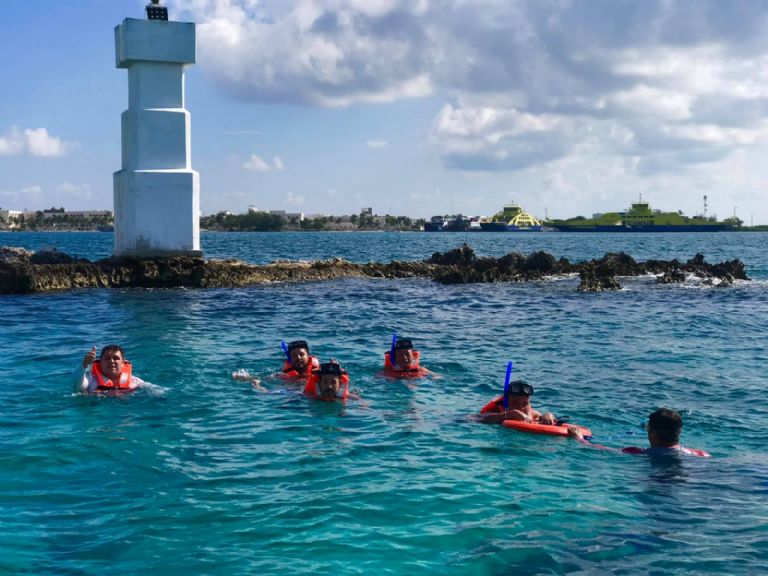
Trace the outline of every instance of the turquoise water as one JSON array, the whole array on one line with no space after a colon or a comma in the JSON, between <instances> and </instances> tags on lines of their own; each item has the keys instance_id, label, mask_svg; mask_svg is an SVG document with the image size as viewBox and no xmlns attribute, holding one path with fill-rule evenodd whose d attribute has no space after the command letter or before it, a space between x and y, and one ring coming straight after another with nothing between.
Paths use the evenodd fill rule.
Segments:
<instances>
[{"instance_id":1,"label":"turquoise water","mask_svg":"<svg viewBox=\"0 0 768 576\"><path fill-rule=\"evenodd\" d=\"M575 278L526 284L443 286L424 280L349 280L228 290L89 290L28 296L0 296L0 573L29 574L175 573L356 574L762 573L768 557L768 452L765 448L768 294L768 234L577 235L573 234L215 234L201 236L208 257L237 257L252 262L340 257L358 261L420 258L468 242L480 255L543 249L557 256L583 260L621 249L637 258L688 258L701 251L710 262L740 257L754 280L725 290L698 285L657 286L647 279L630 280L620 292L581 295ZM646 442L639 423L658 405L674 406L685 414L684 443L711 451L713 458L662 462L591 449L570 440L533 436L475 423L467 418L500 390L508 358L515 362L515 374L536 386L533 404L590 427L599 441L615 447ZM316 355L341 359L362 399L342 405L313 402L267 376L281 363L280 340L307 337ZM138 375L156 386L121 398L72 396L66 380L89 347L122 341ZM416 339L425 365L442 376L407 386L374 378L393 331ZM37 249L45 243L90 259L110 254L112 234L2 234L0 243ZM231 380L230 373L240 367L265 377L268 394Z\"/></svg>"}]
</instances>

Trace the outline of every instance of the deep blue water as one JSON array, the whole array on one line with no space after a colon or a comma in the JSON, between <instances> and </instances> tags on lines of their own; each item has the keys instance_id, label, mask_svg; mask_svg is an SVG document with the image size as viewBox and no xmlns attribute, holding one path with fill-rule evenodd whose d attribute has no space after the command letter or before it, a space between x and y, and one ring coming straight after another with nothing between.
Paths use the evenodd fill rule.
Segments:
<instances>
[{"instance_id":1,"label":"deep blue water","mask_svg":"<svg viewBox=\"0 0 768 576\"><path fill-rule=\"evenodd\" d=\"M622 250L637 258L689 258L701 251L709 262L741 257L754 280L723 289L695 283L662 287L645 278L628 281L619 293L580 294L574 278L524 284L444 286L425 280L354 280L214 290L87 290L0 299L0 573L27 574L241 574L422 574L615 573L620 574L763 573L768 555L768 452L766 448L768 349L768 234L391 234L385 233L203 234L201 241L207 257L234 257L253 262L341 257L356 261L422 258L467 242L481 255L543 250L578 261ZM535 385L533 404L590 427L600 442L616 447L646 443L640 425L650 411L664 404L683 411L685 444L709 450L714 458L658 461L587 448L572 440L527 435L467 418L500 391L508 359L515 361L515 375ZM308 338L314 354L341 359L362 399L342 405L313 402L267 376L281 364L280 340ZM137 374L156 386L122 398L73 396L67 378L89 347L122 342ZM393 331L415 339L425 364L442 377L408 386L375 378ZM0 244L39 249L44 243L89 259L110 255L112 234L0 234ZM265 377L268 394L231 380L230 373L240 367Z\"/></svg>"}]
</instances>

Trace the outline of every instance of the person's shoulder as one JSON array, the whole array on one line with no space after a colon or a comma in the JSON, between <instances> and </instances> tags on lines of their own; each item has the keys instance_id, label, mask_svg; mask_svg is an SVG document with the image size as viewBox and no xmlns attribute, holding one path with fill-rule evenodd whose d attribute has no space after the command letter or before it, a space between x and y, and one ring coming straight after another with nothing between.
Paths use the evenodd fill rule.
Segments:
<instances>
[{"instance_id":1,"label":"person's shoulder","mask_svg":"<svg viewBox=\"0 0 768 576\"><path fill-rule=\"evenodd\" d=\"M621 452L628 454L643 454L647 452L647 449L635 446L632 446L628 447L622 448Z\"/></svg>"},{"instance_id":2,"label":"person's shoulder","mask_svg":"<svg viewBox=\"0 0 768 576\"><path fill-rule=\"evenodd\" d=\"M682 446L678 449L682 452L687 455L707 458L711 457L711 454L704 450L692 448L682 447Z\"/></svg>"}]
</instances>

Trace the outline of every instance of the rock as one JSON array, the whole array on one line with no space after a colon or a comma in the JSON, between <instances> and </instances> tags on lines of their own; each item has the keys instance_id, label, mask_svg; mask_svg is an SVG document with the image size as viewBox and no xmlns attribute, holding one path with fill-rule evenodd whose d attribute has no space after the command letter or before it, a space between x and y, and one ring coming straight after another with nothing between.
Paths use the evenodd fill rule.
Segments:
<instances>
[{"instance_id":1,"label":"rock","mask_svg":"<svg viewBox=\"0 0 768 576\"><path fill-rule=\"evenodd\" d=\"M610 272L610 267L591 264L581 268L580 273L580 283L577 290L584 292L601 292L607 290L618 290L622 288L614 276Z\"/></svg>"},{"instance_id":2,"label":"rock","mask_svg":"<svg viewBox=\"0 0 768 576\"><path fill-rule=\"evenodd\" d=\"M685 273L678 268L674 268L664 272L663 274L656 279L656 283L663 284L680 283L684 282L686 277Z\"/></svg>"},{"instance_id":3,"label":"rock","mask_svg":"<svg viewBox=\"0 0 768 576\"><path fill-rule=\"evenodd\" d=\"M622 252L620 253L606 253L601 259L594 261L602 272L601 275L626 276L635 276L645 272L638 267L637 262L630 256Z\"/></svg>"},{"instance_id":4,"label":"rock","mask_svg":"<svg viewBox=\"0 0 768 576\"><path fill-rule=\"evenodd\" d=\"M476 258L474 251L465 243L459 248L453 249L441 254L438 252L434 253L431 258L427 260L428 263L444 265L460 265L467 266L473 263Z\"/></svg>"},{"instance_id":5,"label":"rock","mask_svg":"<svg viewBox=\"0 0 768 576\"><path fill-rule=\"evenodd\" d=\"M537 272L542 274L546 274L551 272L555 269L556 261L554 257L546 252L540 251L531 254L526 258L523 267L524 270L530 272Z\"/></svg>"},{"instance_id":6,"label":"rock","mask_svg":"<svg viewBox=\"0 0 768 576\"><path fill-rule=\"evenodd\" d=\"M0 262L14 263L17 262L28 262L31 256L35 253L20 247L4 247L0 247Z\"/></svg>"},{"instance_id":7,"label":"rock","mask_svg":"<svg viewBox=\"0 0 768 576\"><path fill-rule=\"evenodd\" d=\"M579 291L599 291L620 289L617 276L635 276L648 273L662 274L658 281L663 283L680 282L689 272L720 286L730 286L736 278L747 280L744 264L738 259L709 266L700 253L683 265L675 260L640 263L624 253L608 253L602 259L574 264L563 258L557 260L550 254L540 251L526 257L517 253L510 253L500 258L478 257L467 244L459 248L442 253L435 253L426 261L355 264L338 258L309 262L281 261L266 265L251 265L234 259L214 260L187 257L137 258L109 258L93 262L76 258L60 252L34 253L20 248L0 247L0 294L16 294L90 287L197 288L239 287L274 281L301 282L356 277L389 278L429 278L444 284L456 284L529 281L539 279L546 275L580 273Z\"/></svg>"}]
</instances>

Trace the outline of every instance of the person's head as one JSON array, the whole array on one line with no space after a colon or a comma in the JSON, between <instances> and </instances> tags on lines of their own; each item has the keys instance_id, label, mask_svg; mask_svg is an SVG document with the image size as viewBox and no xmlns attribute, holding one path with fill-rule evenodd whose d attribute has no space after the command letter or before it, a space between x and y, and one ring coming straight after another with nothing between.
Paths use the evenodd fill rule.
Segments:
<instances>
[{"instance_id":1,"label":"person's head","mask_svg":"<svg viewBox=\"0 0 768 576\"><path fill-rule=\"evenodd\" d=\"M319 380L317 386L317 393L322 398L329 399L338 397L342 389L342 377L344 372L340 365L334 361L321 364L319 371Z\"/></svg>"},{"instance_id":2,"label":"person's head","mask_svg":"<svg viewBox=\"0 0 768 576\"><path fill-rule=\"evenodd\" d=\"M516 380L511 382L505 391L504 398L506 409L513 410L528 411L530 408L530 397L534 392L532 386L521 380Z\"/></svg>"},{"instance_id":3,"label":"person's head","mask_svg":"<svg viewBox=\"0 0 768 576\"><path fill-rule=\"evenodd\" d=\"M125 361L125 357L123 349L120 346L111 344L104 347L101 352L99 361L101 372L106 377L111 380L118 378L123 368Z\"/></svg>"},{"instance_id":4,"label":"person's head","mask_svg":"<svg viewBox=\"0 0 768 576\"><path fill-rule=\"evenodd\" d=\"M652 447L659 446L673 446L679 443L680 434L683 424L682 417L677 411L667 408L661 408L650 414L647 426L648 439Z\"/></svg>"},{"instance_id":5,"label":"person's head","mask_svg":"<svg viewBox=\"0 0 768 576\"><path fill-rule=\"evenodd\" d=\"M410 368L415 359L414 352L414 348L411 339L398 339L395 344L394 351L394 358L391 360L393 365L399 368L404 369Z\"/></svg>"},{"instance_id":6,"label":"person's head","mask_svg":"<svg viewBox=\"0 0 768 576\"><path fill-rule=\"evenodd\" d=\"M290 358L290 362L293 368L299 371L303 371L307 367L309 360L309 348L307 342L303 340L296 340L288 343L288 353Z\"/></svg>"}]
</instances>

